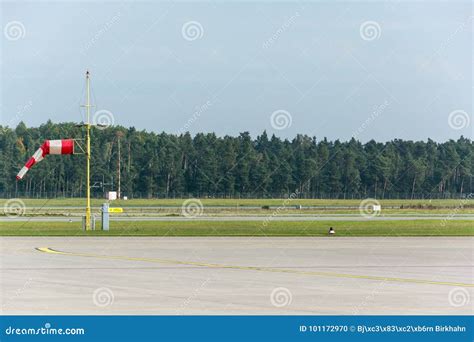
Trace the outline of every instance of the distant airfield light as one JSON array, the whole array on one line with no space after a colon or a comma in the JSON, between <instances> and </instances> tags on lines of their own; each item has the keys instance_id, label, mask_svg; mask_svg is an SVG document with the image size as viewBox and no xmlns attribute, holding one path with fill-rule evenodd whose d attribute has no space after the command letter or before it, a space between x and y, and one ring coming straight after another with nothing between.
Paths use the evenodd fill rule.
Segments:
<instances>
[{"instance_id":1,"label":"distant airfield light","mask_svg":"<svg viewBox=\"0 0 474 342\"><path fill-rule=\"evenodd\" d=\"M108 191L106 195L106 199L111 201L113 200L117 200L117 191Z\"/></svg>"}]
</instances>

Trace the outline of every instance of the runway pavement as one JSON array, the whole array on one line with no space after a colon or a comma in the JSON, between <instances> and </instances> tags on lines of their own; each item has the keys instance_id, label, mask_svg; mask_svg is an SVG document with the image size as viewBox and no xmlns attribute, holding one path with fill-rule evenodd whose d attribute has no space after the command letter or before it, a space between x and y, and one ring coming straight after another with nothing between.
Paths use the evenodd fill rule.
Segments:
<instances>
[{"instance_id":1,"label":"runway pavement","mask_svg":"<svg viewBox=\"0 0 474 342\"><path fill-rule=\"evenodd\" d=\"M473 237L373 238L295 238L234 237L197 238L141 237L1 237L0 242L2 314L272 314L389 314L473 314L474 287L473 280Z\"/></svg>"}]
</instances>

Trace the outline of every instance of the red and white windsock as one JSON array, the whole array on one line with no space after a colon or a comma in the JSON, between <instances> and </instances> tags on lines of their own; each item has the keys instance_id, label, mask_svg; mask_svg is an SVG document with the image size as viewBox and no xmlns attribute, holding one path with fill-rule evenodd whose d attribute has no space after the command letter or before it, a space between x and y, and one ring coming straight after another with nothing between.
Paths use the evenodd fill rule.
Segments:
<instances>
[{"instance_id":1,"label":"red and white windsock","mask_svg":"<svg viewBox=\"0 0 474 342\"><path fill-rule=\"evenodd\" d=\"M16 177L17 180L21 180L29 169L38 162L44 159L45 156L49 154L74 154L74 139L63 139L61 140L45 140L41 147L37 150L20 171Z\"/></svg>"}]
</instances>

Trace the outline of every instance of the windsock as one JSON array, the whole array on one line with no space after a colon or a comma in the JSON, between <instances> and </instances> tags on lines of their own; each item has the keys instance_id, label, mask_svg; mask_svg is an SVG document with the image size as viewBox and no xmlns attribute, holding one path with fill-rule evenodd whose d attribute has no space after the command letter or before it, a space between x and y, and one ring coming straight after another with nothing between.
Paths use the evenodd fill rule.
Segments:
<instances>
[{"instance_id":1,"label":"windsock","mask_svg":"<svg viewBox=\"0 0 474 342\"><path fill-rule=\"evenodd\" d=\"M17 180L21 180L29 169L38 162L44 159L45 156L49 154L74 154L74 139L63 139L61 140L45 140L41 146L33 155L19 172L16 177Z\"/></svg>"}]
</instances>

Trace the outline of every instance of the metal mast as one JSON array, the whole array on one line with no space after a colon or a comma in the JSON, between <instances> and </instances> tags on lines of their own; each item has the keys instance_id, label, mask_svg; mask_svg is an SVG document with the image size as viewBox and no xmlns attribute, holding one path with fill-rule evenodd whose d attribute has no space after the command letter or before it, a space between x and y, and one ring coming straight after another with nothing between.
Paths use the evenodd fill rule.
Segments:
<instances>
[{"instance_id":1,"label":"metal mast","mask_svg":"<svg viewBox=\"0 0 474 342\"><path fill-rule=\"evenodd\" d=\"M90 106L91 108L90 99L90 74L88 70L86 72L86 85L87 91L86 100L87 102L85 106L87 115L86 130L86 147L87 145L86 154L86 184L87 188L86 201L86 219L85 226L86 230L91 230L91 204L90 195L91 191L90 186L90 165L91 153L90 132L91 128L90 119Z\"/></svg>"}]
</instances>

